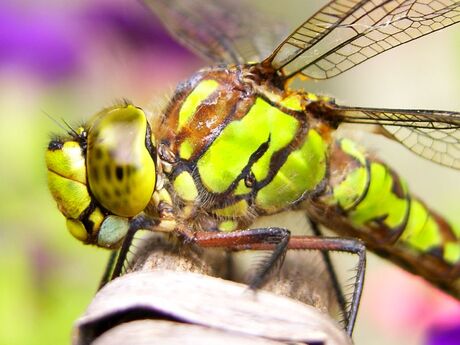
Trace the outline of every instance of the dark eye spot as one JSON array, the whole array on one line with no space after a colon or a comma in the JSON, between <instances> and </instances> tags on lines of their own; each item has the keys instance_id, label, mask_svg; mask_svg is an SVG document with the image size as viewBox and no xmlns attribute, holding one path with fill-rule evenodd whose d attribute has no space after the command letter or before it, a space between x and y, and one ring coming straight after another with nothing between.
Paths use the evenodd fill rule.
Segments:
<instances>
[{"instance_id":1,"label":"dark eye spot","mask_svg":"<svg viewBox=\"0 0 460 345\"><path fill-rule=\"evenodd\" d=\"M99 180L99 174L98 170L95 166L91 166L90 171L92 177L95 182L98 182Z\"/></svg>"},{"instance_id":2,"label":"dark eye spot","mask_svg":"<svg viewBox=\"0 0 460 345\"><path fill-rule=\"evenodd\" d=\"M103 188L102 191L102 193L104 197L105 200L106 198L106 200L111 198L111 196L109 192L106 188Z\"/></svg>"},{"instance_id":3,"label":"dark eye spot","mask_svg":"<svg viewBox=\"0 0 460 345\"><path fill-rule=\"evenodd\" d=\"M95 159L99 160L103 157L103 153L100 147L97 147L95 150Z\"/></svg>"},{"instance_id":4,"label":"dark eye spot","mask_svg":"<svg viewBox=\"0 0 460 345\"><path fill-rule=\"evenodd\" d=\"M105 176L107 180L110 180L111 178L111 168L110 164L106 164L105 167Z\"/></svg>"},{"instance_id":5,"label":"dark eye spot","mask_svg":"<svg viewBox=\"0 0 460 345\"><path fill-rule=\"evenodd\" d=\"M117 181L122 181L124 172L122 167L121 166L117 166L115 171L117 179L119 180Z\"/></svg>"}]
</instances>

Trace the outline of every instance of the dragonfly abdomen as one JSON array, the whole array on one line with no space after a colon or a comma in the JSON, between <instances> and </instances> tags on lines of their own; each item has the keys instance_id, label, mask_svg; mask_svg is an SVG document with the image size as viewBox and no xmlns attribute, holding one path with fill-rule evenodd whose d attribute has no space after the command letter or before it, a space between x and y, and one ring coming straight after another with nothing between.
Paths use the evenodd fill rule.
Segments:
<instances>
[{"instance_id":1,"label":"dragonfly abdomen","mask_svg":"<svg viewBox=\"0 0 460 345\"><path fill-rule=\"evenodd\" d=\"M418 198L411 195L405 182L390 168L380 161L369 156L351 140L343 139L331 145L330 166L330 175L327 189L323 195L312 200L312 204L309 208L314 217L337 232L358 237L366 241L366 246L378 253L391 259L407 269L417 273L460 296L460 234L444 219L428 207Z\"/></svg>"}]
</instances>

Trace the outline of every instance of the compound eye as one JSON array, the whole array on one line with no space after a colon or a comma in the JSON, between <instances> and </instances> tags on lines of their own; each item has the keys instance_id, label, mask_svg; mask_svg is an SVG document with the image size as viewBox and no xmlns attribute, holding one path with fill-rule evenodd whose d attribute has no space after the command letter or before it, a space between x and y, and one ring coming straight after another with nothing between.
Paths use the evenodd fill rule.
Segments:
<instances>
[{"instance_id":1,"label":"compound eye","mask_svg":"<svg viewBox=\"0 0 460 345\"><path fill-rule=\"evenodd\" d=\"M62 143L52 140L46 152L46 161L48 172L48 186L62 214L67 218L78 219L90 204L91 198L86 186L86 170L84 157L79 143L75 141L69 141Z\"/></svg>"},{"instance_id":2,"label":"compound eye","mask_svg":"<svg viewBox=\"0 0 460 345\"><path fill-rule=\"evenodd\" d=\"M88 132L87 165L88 179L91 192L103 207L115 215L126 217L132 217L144 210L149 202L154 190L156 179L155 165L153 157L153 146L151 141L150 128L144 112L132 105L128 105L121 107L111 108L97 115Z\"/></svg>"}]
</instances>

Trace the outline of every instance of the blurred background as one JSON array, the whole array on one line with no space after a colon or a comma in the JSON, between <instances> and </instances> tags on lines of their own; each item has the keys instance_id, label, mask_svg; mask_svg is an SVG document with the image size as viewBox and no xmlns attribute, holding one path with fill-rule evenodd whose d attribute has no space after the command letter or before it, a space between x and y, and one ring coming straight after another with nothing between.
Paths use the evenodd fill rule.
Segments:
<instances>
[{"instance_id":1,"label":"blurred background","mask_svg":"<svg viewBox=\"0 0 460 345\"><path fill-rule=\"evenodd\" d=\"M163 104L177 83L205 64L172 40L138 1L118 0L67 1L59 0L2 0L0 4L0 115L0 194L3 198L0 207L0 344L64 344L70 342L73 321L82 313L94 294L108 254L105 250L81 246L65 231L65 223L47 189L44 155L50 133L63 132L46 114L58 120L64 119L71 124L80 123L99 110L125 97L143 108L153 110L158 103ZM337 97L337 103L360 106L460 110L460 26L457 25L386 53L330 81L305 84L305 89ZM446 340L460 339L460 304L422 281L371 255L369 261L364 295L355 333L355 344L447 344ZM422 160L395 143L382 139L359 134L353 134L388 162L409 181L410 188L460 228L460 173ZM305 6L306 1L290 0L280 5L268 4L264 1L250 2L259 10L278 17L293 29L323 3Z\"/></svg>"}]
</instances>

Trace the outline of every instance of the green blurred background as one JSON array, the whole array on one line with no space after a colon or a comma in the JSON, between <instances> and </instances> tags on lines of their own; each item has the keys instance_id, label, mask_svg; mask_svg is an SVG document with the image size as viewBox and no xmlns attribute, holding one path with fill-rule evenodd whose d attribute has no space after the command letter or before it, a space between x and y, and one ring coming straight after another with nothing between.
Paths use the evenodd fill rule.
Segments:
<instances>
[{"instance_id":1,"label":"green blurred background","mask_svg":"<svg viewBox=\"0 0 460 345\"><path fill-rule=\"evenodd\" d=\"M46 114L58 120L62 118L72 124L81 122L100 109L125 97L150 111L165 101L177 82L185 78L204 63L174 42L138 2L123 0L72 1L44 0L39 2L5 0L0 3L0 147L0 194L3 199L0 205L0 344L62 344L70 342L72 323L84 310L94 294L108 254L103 250L83 246L72 239L65 229L64 221L47 190L44 156L50 133L62 131ZM456 26L384 54L331 81L304 85L310 90L336 96L340 103L350 105L403 108L430 108L460 110L460 27ZM460 310L458 303L381 260L371 257L369 266L364 299L358 322L356 344L421 344L429 328L438 325L460 325ZM398 145L381 139L357 135L410 181L411 188L460 226L459 197L460 173L421 160ZM299 25L321 2L306 7L306 1L289 0L287 4L269 4L261 0L253 5L287 22L290 29Z\"/></svg>"}]
</instances>

